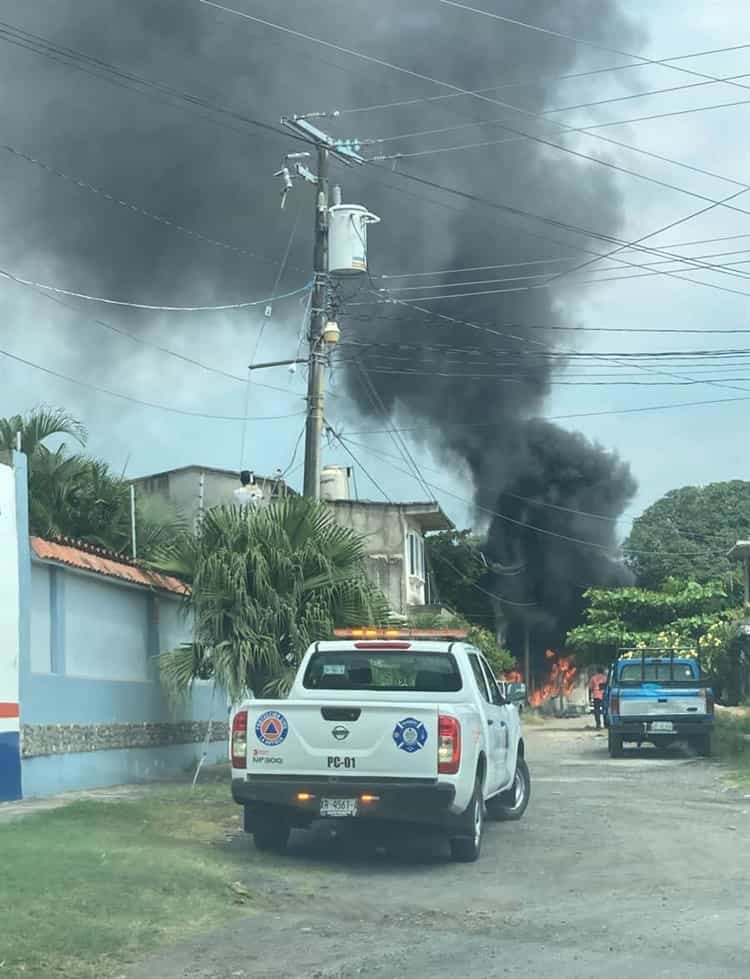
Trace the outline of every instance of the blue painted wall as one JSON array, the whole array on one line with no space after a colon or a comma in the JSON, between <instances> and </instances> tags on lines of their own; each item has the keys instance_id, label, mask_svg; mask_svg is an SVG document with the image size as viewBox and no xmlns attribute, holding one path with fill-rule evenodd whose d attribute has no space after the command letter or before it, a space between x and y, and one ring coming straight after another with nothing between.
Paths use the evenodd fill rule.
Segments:
<instances>
[{"instance_id":1,"label":"blue painted wall","mask_svg":"<svg viewBox=\"0 0 750 979\"><path fill-rule=\"evenodd\" d=\"M23 760L23 778L24 796L28 797L52 795L64 792L142 782L160 778L166 779L193 771L203 751L201 743L153 748L129 749L58 755ZM227 761L227 746L224 742L211 744L207 753L206 764Z\"/></svg>"},{"instance_id":2,"label":"blue painted wall","mask_svg":"<svg viewBox=\"0 0 750 979\"><path fill-rule=\"evenodd\" d=\"M197 683L189 700L178 706L170 705L159 683L157 655L190 638L191 629L178 598L62 566L32 560L28 532L26 457L15 453L14 457L19 561L19 672L21 725L136 723L199 720L227 721L226 697L214 692L210 683ZM18 760L18 734L13 744L0 740L0 763L8 753L15 758L16 798L20 796L20 782L25 796L42 796L67 791L177 775L199 759L204 745L197 743L180 745L61 754ZM207 762L226 760L226 741L212 743L207 750Z\"/></svg>"},{"instance_id":3,"label":"blue painted wall","mask_svg":"<svg viewBox=\"0 0 750 979\"><path fill-rule=\"evenodd\" d=\"M19 732L0 732L0 802L12 801L20 799L22 794L21 765L19 746Z\"/></svg>"}]
</instances>

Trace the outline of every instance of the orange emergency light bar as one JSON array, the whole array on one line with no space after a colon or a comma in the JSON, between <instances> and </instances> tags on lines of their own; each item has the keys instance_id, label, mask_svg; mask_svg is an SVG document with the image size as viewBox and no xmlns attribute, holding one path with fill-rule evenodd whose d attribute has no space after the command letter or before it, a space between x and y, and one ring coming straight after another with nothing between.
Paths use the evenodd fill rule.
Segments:
<instances>
[{"instance_id":1,"label":"orange emergency light bar","mask_svg":"<svg viewBox=\"0 0 750 979\"><path fill-rule=\"evenodd\" d=\"M460 629L405 629L383 628L366 628L334 629L334 638L345 639L439 639L444 640L448 639L457 640L466 639L469 631Z\"/></svg>"}]
</instances>

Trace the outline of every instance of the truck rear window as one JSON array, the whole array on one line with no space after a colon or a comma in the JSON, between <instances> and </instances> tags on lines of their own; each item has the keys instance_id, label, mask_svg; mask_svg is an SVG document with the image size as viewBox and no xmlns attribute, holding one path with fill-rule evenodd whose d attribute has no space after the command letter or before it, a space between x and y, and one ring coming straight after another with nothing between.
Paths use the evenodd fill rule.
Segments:
<instances>
[{"instance_id":1,"label":"truck rear window","mask_svg":"<svg viewBox=\"0 0 750 979\"><path fill-rule=\"evenodd\" d=\"M437 692L457 692L462 686L460 673L452 653L410 652L380 650L364 651L343 650L339 651L321 651L313 654L308 664L303 681L305 689L326 690L352 690Z\"/></svg>"},{"instance_id":2,"label":"truck rear window","mask_svg":"<svg viewBox=\"0 0 750 979\"><path fill-rule=\"evenodd\" d=\"M623 682L642 682L651 683L674 680L679 681L692 680L696 678L693 663L676 661L671 668L669 661L661 663L646 663L642 670L641 662L634 662L621 667L619 680Z\"/></svg>"}]
</instances>

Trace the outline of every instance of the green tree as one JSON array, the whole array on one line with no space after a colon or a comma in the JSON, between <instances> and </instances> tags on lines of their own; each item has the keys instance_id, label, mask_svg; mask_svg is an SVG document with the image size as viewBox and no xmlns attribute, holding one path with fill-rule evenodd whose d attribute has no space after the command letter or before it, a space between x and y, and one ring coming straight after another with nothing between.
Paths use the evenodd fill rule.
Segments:
<instances>
[{"instance_id":1,"label":"green tree","mask_svg":"<svg viewBox=\"0 0 750 979\"><path fill-rule=\"evenodd\" d=\"M589 606L585 613L585 623L568 632L567 645L583 661L608 661L615 657L620 647L637 646L681 646L697 650L714 627L737 617L738 611L730 607L725 590L720 584L712 583L705 585L668 579L663 590L659 591L636 588L605 589L591 589L584 594Z\"/></svg>"},{"instance_id":2,"label":"green tree","mask_svg":"<svg viewBox=\"0 0 750 979\"><path fill-rule=\"evenodd\" d=\"M314 641L332 636L333 628L385 623L389 614L386 600L365 574L363 541L351 531L338 525L325 505L294 496L257 511L233 507L216 507L205 514L196 534L182 534L177 551L159 564L184 576L192 586L185 602L193 618L194 640L161 656L162 678L173 694L183 694L196 678L213 677L235 700L248 691L285 693L306 648Z\"/></svg>"},{"instance_id":3,"label":"green tree","mask_svg":"<svg viewBox=\"0 0 750 979\"><path fill-rule=\"evenodd\" d=\"M483 653L496 676L515 668L517 664L512 654L498 642L494 635L488 629L473 624L460 615L445 615L429 613L414 615L409 621L408 626L415 629L445 628L455 628L466 630L468 634L467 639Z\"/></svg>"},{"instance_id":4,"label":"green tree","mask_svg":"<svg viewBox=\"0 0 750 979\"><path fill-rule=\"evenodd\" d=\"M480 540L468 530L444 532L427 537L425 542L428 564L440 603L476 625L489 629L494 625L494 613L490 597L483 590L490 590L490 570L482 552Z\"/></svg>"},{"instance_id":5,"label":"green tree","mask_svg":"<svg viewBox=\"0 0 750 979\"><path fill-rule=\"evenodd\" d=\"M20 434L21 449L31 461L50 451L47 445L48 440L56 436L70 436L81 446L85 445L87 437L86 430L82 424L66 412L60 409L43 406L23 415L18 414L5 418L0 418L0 449L13 449L17 447L17 441Z\"/></svg>"},{"instance_id":6,"label":"green tree","mask_svg":"<svg viewBox=\"0 0 750 979\"><path fill-rule=\"evenodd\" d=\"M647 509L634 522L629 536L624 545L626 560L636 577L637 584L644 588L659 589L670 576L702 583L719 579L730 580L739 588L739 572L737 564L729 561L725 555L735 541L750 536L750 482L735 480L672 490Z\"/></svg>"}]
</instances>

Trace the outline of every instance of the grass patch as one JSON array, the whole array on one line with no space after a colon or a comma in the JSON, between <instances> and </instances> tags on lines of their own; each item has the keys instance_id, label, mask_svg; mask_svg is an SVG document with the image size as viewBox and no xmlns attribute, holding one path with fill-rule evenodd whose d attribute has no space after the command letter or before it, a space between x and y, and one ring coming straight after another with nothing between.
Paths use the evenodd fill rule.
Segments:
<instances>
[{"instance_id":1,"label":"grass patch","mask_svg":"<svg viewBox=\"0 0 750 979\"><path fill-rule=\"evenodd\" d=\"M714 734L714 752L717 758L728 765L732 770L733 775L744 784L750 782L750 715L744 714L731 714L723 712L716 715Z\"/></svg>"},{"instance_id":2,"label":"grass patch","mask_svg":"<svg viewBox=\"0 0 750 979\"><path fill-rule=\"evenodd\" d=\"M199 786L194 792L183 786L168 787L131 802L82 801L55 811L37 814L0 828L2 923L0 927L0 975L36 979L97 979L152 948L190 933L223 924L231 913L240 913L229 887L239 859L217 845L229 830L237 830L239 812L225 784Z\"/></svg>"}]
</instances>

